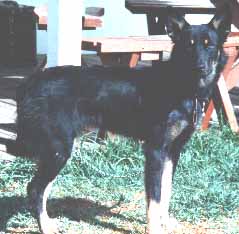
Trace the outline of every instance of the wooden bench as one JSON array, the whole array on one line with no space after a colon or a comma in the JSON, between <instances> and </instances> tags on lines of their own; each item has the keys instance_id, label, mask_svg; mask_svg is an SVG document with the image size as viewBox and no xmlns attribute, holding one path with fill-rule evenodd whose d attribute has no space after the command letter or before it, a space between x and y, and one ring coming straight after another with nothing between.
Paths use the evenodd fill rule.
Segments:
<instances>
[{"instance_id":1,"label":"wooden bench","mask_svg":"<svg viewBox=\"0 0 239 234\"><path fill-rule=\"evenodd\" d=\"M103 64L109 64L117 62L121 64L127 64L131 67L135 67L139 60L159 60L159 56L161 51L166 51L170 52L173 45L169 37L165 35L159 36L125 37L110 37L88 38L83 37L82 42L82 50L95 51L99 55L101 59Z\"/></svg>"},{"instance_id":2,"label":"wooden bench","mask_svg":"<svg viewBox=\"0 0 239 234\"><path fill-rule=\"evenodd\" d=\"M106 63L110 61L116 61L120 63L127 63L129 67L135 67L139 60L159 60L161 51L165 51L170 52L172 48L173 44L169 37L165 35L158 36L132 37L110 37L88 38L82 38L82 49L84 50L95 51L101 58L103 63ZM228 91L232 89L236 85L239 80L239 64L234 62L239 58L239 33L231 33L224 45L225 51L229 56L228 62L220 78L218 84L219 95L227 118L230 126L233 131L238 132L239 130L237 122L229 96ZM203 119L202 129L206 129L208 126L214 108L213 101L211 101ZM122 58L125 61L121 61Z\"/></svg>"}]
</instances>

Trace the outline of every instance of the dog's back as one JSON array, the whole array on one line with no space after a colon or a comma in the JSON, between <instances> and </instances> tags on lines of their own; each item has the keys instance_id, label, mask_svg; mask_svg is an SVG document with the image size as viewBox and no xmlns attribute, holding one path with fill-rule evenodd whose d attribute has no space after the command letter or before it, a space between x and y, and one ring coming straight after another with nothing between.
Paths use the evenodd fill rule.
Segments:
<instances>
[{"instance_id":1,"label":"dog's back","mask_svg":"<svg viewBox=\"0 0 239 234\"><path fill-rule=\"evenodd\" d=\"M145 139L147 134L147 128L155 122L158 116L158 120L166 118L168 106L176 104L172 102L172 96L169 91L170 81L170 77L166 80L159 79L158 74L159 70L166 69L168 65L160 65L160 68L134 70L126 68L102 68L96 67L90 69L70 66L53 68L47 69L43 72L35 74L30 80L19 87L17 91L17 108L18 142L30 142L27 147L27 153L31 155L36 153L41 147L46 146L50 139L54 139L50 131L58 132L62 135L66 134L70 140L83 132L84 128L93 127L108 129L114 132L129 136L136 138ZM164 102L168 99L168 105Z\"/></svg>"}]
</instances>

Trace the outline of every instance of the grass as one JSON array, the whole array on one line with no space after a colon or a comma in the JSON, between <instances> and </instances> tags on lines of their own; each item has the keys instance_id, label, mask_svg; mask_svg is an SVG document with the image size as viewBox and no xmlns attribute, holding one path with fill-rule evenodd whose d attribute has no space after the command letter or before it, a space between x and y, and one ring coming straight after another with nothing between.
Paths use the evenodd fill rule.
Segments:
<instances>
[{"instance_id":1,"label":"grass","mask_svg":"<svg viewBox=\"0 0 239 234\"><path fill-rule=\"evenodd\" d=\"M49 204L49 211L52 217L57 217L61 228L64 233L102 233L106 234L111 233L136 234L144 233L145 223L144 178L144 158L140 145L132 140L118 137L113 140L108 140L100 144L96 143L91 136L84 136L87 141L78 141L75 145L73 156L62 171L54 185ZM235 234L239 232L239 137L226 128L220 131L212 127L209 131L195 133L182 154L175 176L173 194L170 211L182 224L182 229L180 233L216 233ZM36 222L27 209L26 186L35 170L35 163L19 158L13 162L1 162L0 167L0 233L39 233Z\"/></svg>"}]
</instances>

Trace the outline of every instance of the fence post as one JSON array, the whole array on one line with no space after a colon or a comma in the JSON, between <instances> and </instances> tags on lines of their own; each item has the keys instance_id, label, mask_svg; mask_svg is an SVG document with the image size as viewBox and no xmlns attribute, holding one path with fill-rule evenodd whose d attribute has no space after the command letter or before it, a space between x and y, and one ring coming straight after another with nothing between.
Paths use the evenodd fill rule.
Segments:
<instances>
[{"instance_id":1,"label":"fence post","mask_svg":"<svg viewBox=\"0 0 239 234\"><path fill-rule=\"evenodd\" d=\"M48 60L47 65L48 67L66 65L81 65L81 49L82 27L82 14L83 0L49 0L48 3L48 49L47 56Z\"/></svg>"}]
</instances>

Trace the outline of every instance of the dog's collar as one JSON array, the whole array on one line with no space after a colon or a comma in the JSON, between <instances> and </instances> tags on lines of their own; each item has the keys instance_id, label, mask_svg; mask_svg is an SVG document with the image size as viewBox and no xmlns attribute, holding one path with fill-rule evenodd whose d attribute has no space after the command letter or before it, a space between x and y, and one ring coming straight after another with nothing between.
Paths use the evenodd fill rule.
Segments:
<instances>
[{"instance_id":1,"label":"dog's collar","mask_svg":"<svg viewBox=\"0 0 239 234\"><path fill-rule=\"evenodd\" d=\"M193 120L193 125L196 129L197 127L200 123L202 118L203 118L205 114L205 110L206 104L208 101L209 100L205 99L198 98L196 95L194 99L194 104L193 117L191 118L193 118L192 122Z\"/></svg>"},{"instance_id":2,"label":"dog's collar","mask_svg":"<svg viewBox=\"0 0 239 234\"><path fill-rule=\"evenodd\" d=\"M196 127L197 126L198 118L198 111L197 113L198 107L198 99L199 98L195 97L194 102L194 107L193 116L192 123L193 121L193 126Z\"/></svg>"}]
</instances>

